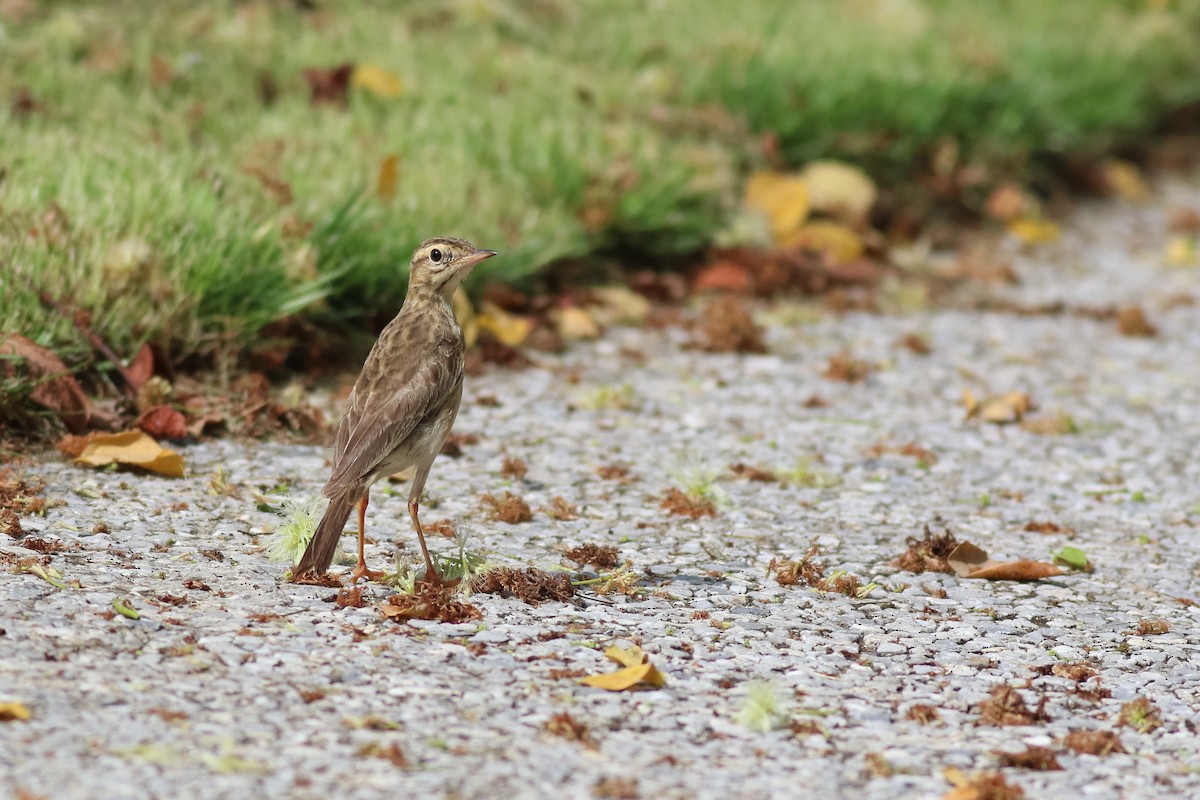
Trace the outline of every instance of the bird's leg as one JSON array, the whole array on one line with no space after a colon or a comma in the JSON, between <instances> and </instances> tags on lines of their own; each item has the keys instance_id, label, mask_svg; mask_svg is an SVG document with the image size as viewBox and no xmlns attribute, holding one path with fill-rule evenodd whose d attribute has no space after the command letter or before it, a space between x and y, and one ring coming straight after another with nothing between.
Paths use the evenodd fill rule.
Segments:
<instances>
[{"instance_id":1,"label":"bird's leg","mask_svg":"<svg viewBox=\"0 0 1200 800\"><path fill-rule=\"evenodd\" d=\"M426 543L422 526L419 519L419 500L414 497L409 500L408 507L418 538L426 565L425 582L441 584L442 581L432 562Z\"/></svg>"},{"instance_id":2,"label":"bird's leg","mask_svg":"<svg viewBox=\"0 0 1200 800\"><path fill-rule=\"evenodd\" d=\"M367 568L365 560L364 546L365 530L365 516L369 500L369 492L360 499L358 506L359 531L358 538L358 562L351 574L351 584L356 583L359 579L365 577L368 581L380 579L385 573L381 571L374 571Z\"/></svg>"}]
</instances>

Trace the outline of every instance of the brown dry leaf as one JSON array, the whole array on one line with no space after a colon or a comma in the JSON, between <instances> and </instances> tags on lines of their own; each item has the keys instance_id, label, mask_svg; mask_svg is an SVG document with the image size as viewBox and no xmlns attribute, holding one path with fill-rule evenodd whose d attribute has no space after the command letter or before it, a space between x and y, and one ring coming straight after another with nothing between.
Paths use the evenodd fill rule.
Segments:
<instances>
[{"instance_id":1,"label":"brown dry leaf","mask_svg":"<svg viewBox=\"0 0 1200 800\"><path fill-rule=\"evenodd\" d=\"M57 414L70 431L75 434L81 434L87 429L92 413L90 400L64 363L52 352L17 333L0 335L0 373L13 375L16 359L4 357L13 356L22 361L29 378L37 382L30 394L33 401Z\"/></svg>"},{"instance_id":2,"label":"brown dry leaf","mask_svg":"<svg viewBox=\"0 0 1200 800\"><path fill-rule=\"evenodd\" d=\"M969 777L958 768L951 767L943 770L943 775L955 788L943 796L941 800L1018 800L1025 796L1024 791L1018 786L1008 784L999 772L988 772Z\"/></svg>"},{"instance_id":3,"label":"brown dry leaf","mask_svg":"<svg viewBox=\"0 0 1200 800\"><path fill-rule=\"evenodd\" d=\"M398 165L398 154L391 154L384 158L380 165L377 178L376 187L378 196L384 199L390 199L395 196L399 176Z\"/></svg>"},{"instance_id":4,"label":"brown dry leaf","mask_svg":"<svg viewBox=\"0 0 1200 800\"><path fill-rule=\"evenodd\" d=\"M303 76L310 89L310 100L312 105L330 104L345 108L351 76L355 71L354 63L345 63L329 68L309 68L303 70Z\"/></svg>"},{"instance_id":5,"label":"brown dry leaf","mask_svg":"<svg viewBox=\"0 0 1200 800\"><path fill-rule=\"evenodd\" d=\"M693 496L688 494L677 488L673 487L667 490L660 503L660 507L675 515L689 517L695 519L716 516L716 505L706 498Z\"/></svg>"},{"instance_id":6,"label":"brown dry leaf","mask_svg":"<svg viewBox=\"0 0 1200 800\"><path fill-rule=\"evenodd\" d=\"M1143 309L1139 306L1131 306L1121 309L1118 313L1117 322L1118 330L1122 335L1130 337L1154 337L1158 335L1158 329L1147 317Z\"/></svg>"},{"instance_id":7,"label":"brown dry leaf","mask_svg":"<svg viewBox=\"0 0 1200 800\"><path fill-rule=\"evenodd\" d=\"M568 521L576 519L578 515L576 507L561 496L554 496L550 502L550 506L544 509L545 513L552 518L561 521Z\"/></svg>"},{"instance_id":8,"label":"brown dry leaf","mask_svg":"<svg viewBox=\"0 0 1200 800\"><path fill-rule=\"evenodd\" d=\"M125 377L136 392L154 375L154 359L153 350L148 343L144 343L125 370Z\"/></svg>"},{"instance_id":9,"label":"brown dry leaf","mask_svg":"<svg viewBox=\"0 0 1200 800\"><path fill-rule=\"evenodd\" d=\"M963 404L967 410L967 419L978 418L986 422L997 424L1006 424L1019 422L1032 407L1032 402L1027 394L1017 391L1011 391L1003 395L986 398L980 402L969 389L963 389Z\"/></svg>"},{"instance_id":10,"label":"brown dry leaf","mask_svg":"<svg viewBox=\"0 0 1200 800\"><path fill-rule=\"evenodd\" d=\"M950 573L954 571L946 560L955 551L959 544L954 534L947 528L940 534L934 534L926 524L923 538L908 537L906 541L908 546L906 551L892 561L893 566L908 572L919 573L930 571Z\"/></svg>"},{"instance_id":11,"label":"brown dry leaf","mask_svg":"<svg viewBox=\"0 0 1200 800\"><path fill-rule=\"evenodd\" d=\"M617 672L590 675L580 680L583 684L610 691L621 691L646 688L659 688L665 685L666 677L649 660L647 655L637 646L627 649L612 645L605 650L605 657L625 667Z\"/></svg>"},{"instance_id":12,"label":"brown dry leaf","mask_svg":"<svg viewBox=\"0 0 1200 800\"><path fill-rule=\"evenodd\" d=\"M550 315L559 335L566 341L590 339L598 339L601 334L601 329L588 310L578 307L571 306L553 310Z\"/></svg>"},{"instance_id":13,"label":"brown dry leaf","mask_svg":"<svg viewBox=\"0 0 1200 800\"><path fill-rule=\"evenodd\" d=\"M1033 203L1019 185L1007 181L995 187L989 195L985 204L985 213L993 218L1006 223L1031 210Z\"/></svg>"},{"instance_id":14,"label":"brown dry leaf","mask_svg":"<svg viewBox=\"0 0 1200 800\"><path fill-rule=\"evenodd\" d=\"M1007 562L1000 562L990 559L985 551L967 541L963 541L945 558L948 564L960 578L999 580L1030 581L1063 575L1063 570L1051 563L1026 560Z\"/></svg>"},{"instance_id":15,"label":"brown dry leaf","mask_svg":"<svg viewBox=\"0 0 1200 800\"><path fill-rule=\"evenodd\" d=\"M825 371L821 374L827 379L854 384L864 382L874 368L871 363L855 357L848 351L841 351L828 358Z\"/></svg>"},{"instance_id":16,"label":"brown dry leaf","mask_svg":"<svg viewBox=\"0 0 1200 800\"><path fill-rule=\"evenodd\" d=\"M1011 686L1002 683L994 687L990 696L979 707L980 716L979 723L994 726L1027 725L1049 721L1049 717L1044 710L1045 696L1041 699L1035 709L1030 710L1017 690Z\"/></svg>"},{"instance_id":17,"label":"brown dry leaf","mask_svg":"<svg viewBox=\"0 0 1200 800\"><path fill-rule=\"evenodd\" d=\"M602 326L621 324L640 325L645 321L651 310L651 303L642 295L624 286L614 285L593 288L589 292L589 297L592 302L591 313L596 322Z\"/></svg>"},{"instance_id":18,"label":"brown dry leaf","mask_svg":"<svg viewBox=\"0 0 1200 800\"><path fill-rule=\"evenodd\" d=\"M1149 199L1150 193L1139 168L1130 162L1119 159L1111 158L1104 161L1101 165L1101 172L1104 180L1110 190L1123 200L1134 203L1144 203Z\"/></svg>"},{"instance_id":19,"label":"brown dry leaf","mask_svg":"<svg viewBox=\"0 0 1200 800\"><path fill-rule=\"evenodd\" d=\"M804 180L796 175L770 171L760 171L751 176L746 186L744 200L747 206L766 213L776 242L780 242L802 225L807 218L811 207L808 188Z\"/></svg>"},{"instance_id":20,"label":"brown dry leaf","mask_svg":"<svg viewBox=\"0 0 1200 800\"><path fill-rule=\"evenodd\" d=\"M697 293L708 292L744 293L750 291L753 281L752 274L746 266L730 260L720 260L703 268L695 277L693 281L693 291Z\"/></svg>"},{"instance_id":21,"label":"brown dry leaf","mask_svg":"<svg viewBox=\"0 0 1200 800\"><path fill-rule=\"evenodd\" d=\"M766 349L762 329L754 320L750 310L741 298L732 296L714 298L706 307L699 328L699 335L692 345L708 352L765 353Z\"/></svg>"},{"instance_id":22,"label":"brown dry leaf","mask_svg":"<svg viewBox=\"0 0 1200 800\"><path fill-rule=\"evenodd\" d=\"M758 468L748 464L739 462L730 465L730 469L733 474L741 478L744 478L753 482L777 482L779 479L777 475L770 471Z\"/></svg>"},{"instance_id":23,"label":"brown dry leaf","mask_svg":"<svg viewBox=\"0 0 1200 800\"><path fill-rule=\"evenodd\" d=\"M1057 241L1060 235L1060 228L1056 223L1038 219L1023 218L1011 220L1008 225L1008 230L1024 244L1032 246Z\"/></svg>"},{"instance_id":24,"label":"brown dry leaf","mask_svg":"<svg viewBox=\"0 0 1200 800\"><path fill-rule=\"evenodd\" d=\"M861 236L851 228L840 223L822 220L807 222L779 242L782 246L800 248L805 250L823 254L834 264L846 264L862 257L865 247Z\"/></svg>"},{"instance_id":25,"label":"brown dry leaf","mask_svg":"<svg viewBox=\"0 0 1200 800\"><path fill-rule=\"evenodd\" d=\"M161 405L148 410L140 416L134 425L153 438L160 439L180 440L188 437L188 431L186 421L183 414L177 410L168 406Z\"/></svg>"},{"instance_id":26,"label":"brown dry leaf","mask_svg":"<svg viewBox=\"0 0 1200 800\"><path fill-rule=\"evenodd\" d=\"M498 497L489 493L480 497L481 503L488 511L492 519L510 524L515 524L527 522L533 519L532 510L524 499L507 490L503 496Z\"/></svg>"},{"instance_id":27,"label":"brown dry leaf","mask_svg":"<svg viewBox=\"0 0 1200 800\"><path fill-rule=\"evenodd\" d=\"M369 64L361 64L354 67L350 81L353 86L364 89L377 97L388 99L399 96L403 90L403 83L400 77L380 67Z\"/></svg>"},{"instance_id":28,"label":"brown dry leaf","mask_svg":"<svg viewBox=\"0 0 1200 800\"><path fill-rule=\"evenodd\" d=\"M182 456L177 452L163 448L152 438L139 429L115 434L103 434L90 439L75 462L87 466L99 467L114 464L136 467L170 477L183 477L185 473Z\"/></svg>"},{"instance_id":29,"label":"brown dry leaf","mask_svg":"<svg viewBox=\"0 0 1200 800\"><path fill-rule=\"evenodd\" d=\"M1042 415L1036 417L1025 419L1021 422L1021 428L1032 433L1041 435L1058 436L1073 434L1078 432L1078 426L1072 416L1065 411L1060 410Z\"/></svg>"},{"instance_id":30,"label":"brown dry leaf","mask_svg":"<svg viewBox=\"0 0 1200 800\"><path fill-rule=\"evenodd\" d=\"M496 594L506 597L514 597L527 604L535 606L544 601L554 601L565 602L574 596L575 588L566 572L549 573L534 567L522 569L510 567L497 567L487 571L472 582L471 587L472 591L484 594Z\"/></svg>"},{"instance_id":31,"label":"brown dry leaf","mask_svg":"<svg viewBox=\"0 0 1200 800\"><path fill-rule=\"evenodd\" d=\"M533 321L529 318L510 313L505 311L493 303L486 301L481 306L480 311L476 319L480 330L490 333L502 344L510 348L519 346L526 340L533 328Z\"/></svg>"},{"instance_id":32,"label":"brown dry leaf","mask_svg":"<svg viewBox=\"0 0 1200 800\"><path fill-rule=\"evenodd\" d=\"M616 568L619 563L619 554L616 546L591 543L587 543L574 547L564 549L563 553L564 557L581 565L590 564L601 570Z\"/></svg>"},{"instance_id":33,"label":"brown dry leaf","mask_svg":"<svg viewBox=\"0 0 1200 800\"><path fill-rule=\"evenodd\" d=\"M27 721L32 719L32 715L24 703L17 701L0 702L0 722L21 721Z\"/></svg>"},{"instance_id":34,"label":"brown dry leaf","mask_svg":"<svg viewBox=\"0 0 1200 800\"><path fill-rule=\"evenodd\" d=\"M395 594L379 607L386 618L395 620L426 619L457 623L482 619L482 613L473 605L457 598L455 588L436 584L422 582L417 583L413 594Z\"/></svg>"},{"instance_id":35,"label":"brown dry leaf","mask_svg":"<svg viewBox=\"0 0 1200 800\"><path fill-rule=\"evenodd\" d=\"M1027 746L1026 750L1018 753L1011 753L1000 751L993 752L1002 767L1024 769L1040 771L1055 771L1063 769L1054 752L1050 748L1039 746Z\"/></svg>"},{"instance_id":36,"label":"brown dry leaf","mask_svg":"<svg viewBox=\"0 0 1200 800\"><path fill-rule=\"evenodd\" d=\"M1077 753L1103 757L1115 753L1127 753L1117 734L1110 730L1093 730L1077 729L1069 732L1063 739L1062 744Z\"/></svg>"},{"instance_id":37,"label":"brown dry leaf","mask_svg":"<svg viewBox=\"0 0 1200 800\"><path fill-rule=\"evenodd\" d=\"M866 219L876 201L877 191L874 181L864 172L855 166L832 160L819 160L808 163L800 174L807 187L812 210L853 223L859 223Z\"/></svg>"}]
</instances>

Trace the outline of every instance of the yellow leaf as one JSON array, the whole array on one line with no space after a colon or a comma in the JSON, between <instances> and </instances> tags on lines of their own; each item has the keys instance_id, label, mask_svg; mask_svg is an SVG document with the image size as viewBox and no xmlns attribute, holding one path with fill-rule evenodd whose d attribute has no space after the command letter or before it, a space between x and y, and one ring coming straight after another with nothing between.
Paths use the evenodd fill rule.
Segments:
<instances>
[{"instance_id":1,"label":"yellow leaf","mask_svg":"<svg viewBox=\"0 0 1200 800\"><path fill-rule=\"evenodd\" d=\"M351 81L354 86L362 88L381 98L393 98L399 96L404 88L400 77L380 67L368 64L360 64L355 67Z\"/></svg>"},{"instance_id":2,"label":"yellow leaf","mask_svg":"<svg viewBox=\"0 0 1200 800\"><path fill-rule=\"evenodd\" d=\"M477 317L467 294L463 288L459 287L455 292L452 298L452 307L457 320L463 330L465 343L468 348L473 347L477 341L480 327Z\"/></svg>"},{"instance_id":3,"label":"yellow leaf","mask_svg":"<svg viewBox=\"0 0 1200 800\"><path fill-rule=\"evenodd\" d=\"M970 390L963 390L963 399L968 419L978 417L984 421L999 424L1018 423L1032 407L1032 403L1028 395L1019 391L1011 391L1001 396L990 397L979 402Z\"/></svg>"},{"instance_id":4,"label":"yellow leaf","mask_svg":"<svg viewBox=\"0 0 1200 800\"><path fill-rule=\"evenodd\" d=\"M137 467L170 477L184 477L184 463L181 455L174 451L163 448L152 438L140 430L100 435L89 440L79 457L75 461L86 466L105 466L113 463Z\"/></svg>"},{"instance_id":5,"label":"yellow leaf","mask_svg":"<svg viewBox=\"0 0 1200 800\"><path fill-rule=\"evenodd\" d=\"M390 199L395 195L398 178L398 158L397 154L390 154L382 161L379 170L377 180L377 193L381 198Z\"/></svg>"},{"instance_id":6,"label":"yellow leaf","mask_svg":"<svg viewBox=\"0 0 1200 800\"><path fill-rule=\"evenodd\" d=\"M485 302L477 318L479 329L490 333L503 344L512 347L516 347L523 343L531 331L534 324L530 319L509 313L492 303Z\"/></svg>"},{"instance_id":7,"label":"yellow leaf","mask_svg":"<svg viewBox=\"0 0 1200 800\"><path fill-rule=\"evenodd\" d=\"M1168 242L1164 255L1164 261L1169 266L1180 267L1194 265L1200 261L1196 238L1184 235L1172 237Z\"/></svg>"},{"instance_id":8,"label":"yellow leaf","mask_svg":"<svg viewBox=\"0 0 1200 800\"><path fill-rule=\"evenodd\" d=\"M1135 203L1142 203L1149 199L1150 193L1138 168L1134 165L1126 161L1118 159L1108 159L1101 166L1101 170L1108 185L1121 199Z\"/></svg>"},{"instance_id":9,"label":"yellow leaf","mask_svg":"<svg viewBox=\"0 0 1200 800\"><path fill-rule=\"evenodd\" d=\"M810 209L810 201L808 189L804 181L796 175L761 170L750 177L745 190L745 202L747 206L765 212L771 224L772 233L776 241L781 241L799 227L807 219Z\"/></svg>"},{"instance_id":10,"label":"yellow leaf","mask_svg":"<svg viewBox=\"0 0 1200 800\"><path fill-rule=\"evenodd\" d=\"M807 186L812 210L833 216L853 223L865 219L876 201L877 189L871 178L859 168L840 162L829 160L818 160L808 164L800 174Z\"/></svg>"},{"instance_id":11,"label":"yellow leaf","mask_svg":"<svg viewBox=\"0 0 1200 800\"><path fill-rule=\"evenodd\" d=\"M600 325L629 324L640 324L645 321L651 309L650 301L641 294L623 286L614 285L592 289L590 295L597 306L590 308L593 317Z\"/></svg>"},{"instance_id":12,"label":"yellow leaf","mask_svg":"<svg viewBox=\"0 0 1200 800\"><path fill-rule=\"evenodd\" d=\"M845 263L863 256L864 244L858 233L843 224L829 221L813 221L805 224L779 242L784 247L801 247L807 250L826 253L837 263Z\"/></svg>"},{"instance_id":13,"label":"yellow leaf","mask_svg":"<svg viewBox=\"0 0 1200 800\"><path fill-rule=\"evenodd\" d=\"M586 685L610 691L622 691L630 689L647 680L651 673L657 673L656 669L652 664L646 663L624 668L616 672L592 675L583 678L581 682Z\"/></svg>"},{"instance_id":14,"label":"yellow leaf","mask_svg":"<svg viewBox=\"0 0 1200 800\"><path fill-rule=\"evenodd\" d=\"M1008 224L1009 231L1025 244L1034 245L1055 241L1059 238L1060 232L1058 225L1052 222L1042 220L1022 218L1014 220Z\"/></svg>"},{"instance_id":15,"label":"yellow leaf","mask_svg":"<svg viewBox=\"0 0 1200 800\"><path fill-rule=\"evenodd\" d=\"M552 312L552 317L561 336L566 340L593 339L599 338L601 332L600 328L587 310L577 307L566 307Z\"/></svg>"},{"instance_id":16,"label":"yellow leaf","mask_svg":"<svg viewBox=\"0 0 1200 800\"><path fill-rule=\"evenodd\" d=\"M32 715L28 709L22 702L16 701L9 701L5 702L0 702L0 722L15 721L27 721L31 719Z\"/></svg>"},{"instance_id":17,"label":"yellow leaf","mask_svg":"<svg viewBox=\"0 0 1200 800\"><path fill-rule=\"evenodd\" d=\"M636 645L628 649L620 647L616 645L611 645L603 652L606 658L625 667L630 667L646 663L648 658L642 649Z\"/></svg>"}]
</instances>

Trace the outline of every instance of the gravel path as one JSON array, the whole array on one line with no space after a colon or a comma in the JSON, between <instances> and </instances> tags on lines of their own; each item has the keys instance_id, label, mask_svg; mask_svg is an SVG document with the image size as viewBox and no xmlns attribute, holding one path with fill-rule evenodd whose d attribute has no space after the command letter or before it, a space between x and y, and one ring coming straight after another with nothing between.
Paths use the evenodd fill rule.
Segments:
<instances>
[{"instance_id":1,"label":"gravel path","mask_svg":"<svg viewBox=\"0 0 1200 800\"><path fill-rule=\"evenodd\" d=\"M255 494L317 493L328 472L322 448L216 441L183 448L191 477L182 481L87 471L48 454L36 468L61 506L22 522L28 532L66 545L50 562L74 588L62 591L34 574L0 573L0 701L22 702L33 718L0 723L0 795L25 798L626 797L938 797L951 789L943 770L997 770L996 752L1048 746L1063 770L1003 769L1003 778L1032 797L1155 798L1200 795L1200 647L1197 642L1200 590L1200 309L1177 302L1181 292L1200 297L1200 270L1161 267L1166 216L1179 205L1200 206L1200 184L1171 183L1145 208L1102 204L1080 210L1057 244L1007 253L1023 282L1003 295L1030 304L1062 300L1073 306L1140 303L1161 332L1157 339L1122 337L1111 318L935 311L899 316L808 316L782 306L767 311L769 355L709 355L685 349L685 332L621 329L533 369L471 378L456 431L479 436L458 459L440 458L430 481L425 519L451 518L470 535L470 547L502 563L557 568L564 544L610 543L643 574L641 597L582 595L577 603L530 604L488 595L474 597L481 622L397 624L375 609L388 593L373 586L366 608L334 608L333 589L287 584L264 550L278 517L256 508ZM999 558L1046 558L1066 543L1084 550L1096 570L1029 584L963 580L946 573L903 573L889 564L927 524L977 543ZM1069 413L1079 432L1057 436L964 420L963 389L982 395L1024 390L1039 404L1033 416ZM815 541L825 565L879 584L864 599L779 584L765 573L772 557L799 559ZM609 644L639 643L668 678L661 690L613 693L579 685L578 676L616 668L602 654ZM375 490L368 525L374 567L397 548L416 559L403 490ZM703 473L717 474L718 514L697 520L670 515L657 500L668 487L708 482ZM1014 726L981 725L981 702L1004 683L1050 719ZM479 495L509 490L535 509L533 522L513 525L488 520ZM1083 756L1061 743L1073 729L1115 731L1125 752ZM863 384L823 378L827 358L844 349L879 366ZM1162 725L1145 733L1116 723L1123 705L1139 697L1157 706ZM775 697L775 729L764 732L738 722L750 694ZM793 473L808 486L734 479L735 461ZM558 522L543 511L557 495L578 506L579 519ZM910 331L926 335L933 352L921 357L896 343ZM501 477L505 455L527 462L524 480ZM1090 664L1098 676L1078 684L1062 664ZM6 537L0 552L10 563L33 554ZM128 598L141 619L112 615L115 597ZM212 494L209 484L222 471L239 494ZM597 468L628 466L628 481L600 479ZM930 725L909 717L924 704L938 712ZM1061 526L1053 535L1024 530L1033 520ZM925 459L897 451L911 442L929 452ZM587 729L574 739L564 713Z\"/></svg>"}]
</instances>

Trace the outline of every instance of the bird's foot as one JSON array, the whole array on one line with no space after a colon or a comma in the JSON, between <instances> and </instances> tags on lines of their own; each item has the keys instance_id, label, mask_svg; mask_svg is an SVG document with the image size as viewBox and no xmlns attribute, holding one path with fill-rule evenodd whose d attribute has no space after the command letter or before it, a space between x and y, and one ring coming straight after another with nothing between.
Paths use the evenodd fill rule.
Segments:
<instances>
[{"instance_id":1,"label":"bird's foot","mask_svg":"<svg viewBox=\"0 0 1200 800\"><path fill-rule=\"evenodd\" d=\"M360 561L350 575L350 581L351 585L355 584L361 578L365 578L369 581L377 581L384 577L385 572L368 569L365 563Z\"/></svg>"}]
</instances>

